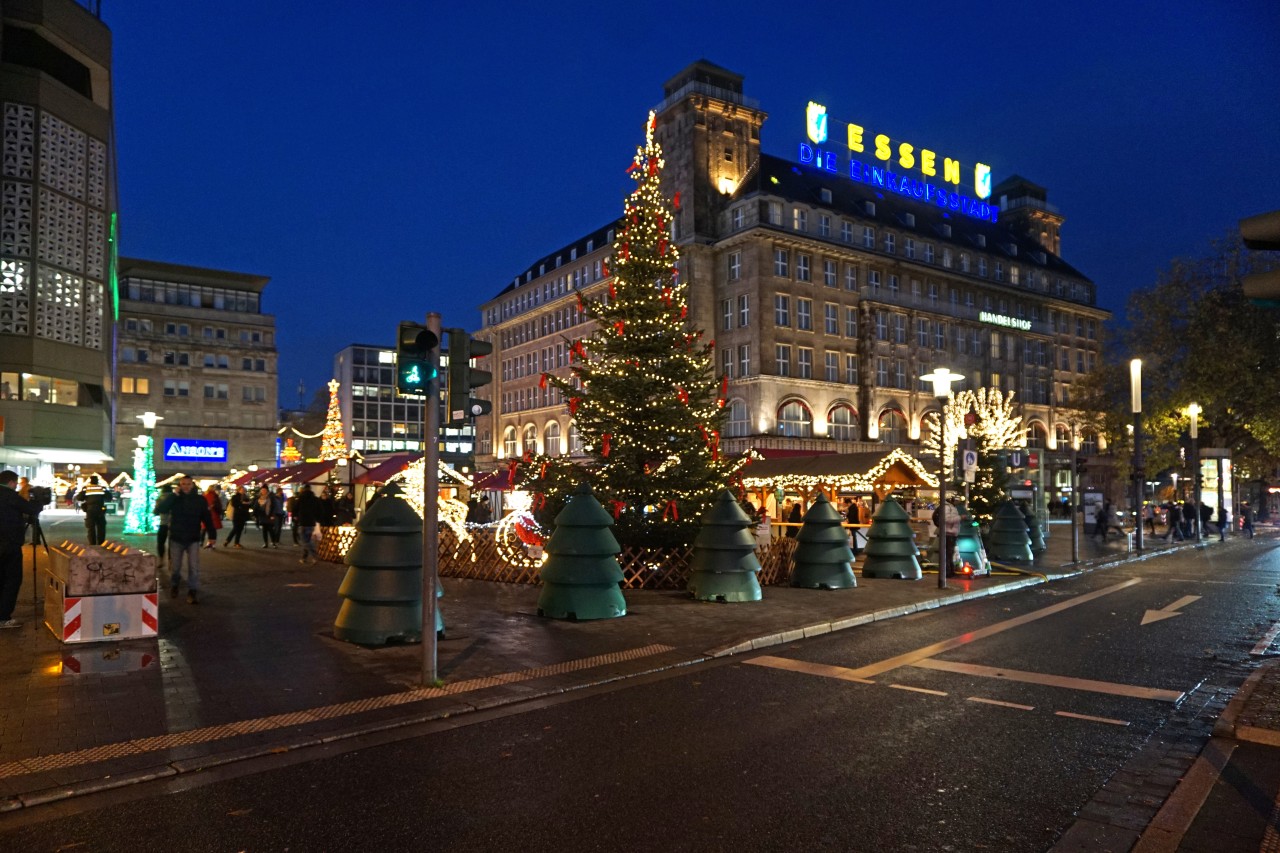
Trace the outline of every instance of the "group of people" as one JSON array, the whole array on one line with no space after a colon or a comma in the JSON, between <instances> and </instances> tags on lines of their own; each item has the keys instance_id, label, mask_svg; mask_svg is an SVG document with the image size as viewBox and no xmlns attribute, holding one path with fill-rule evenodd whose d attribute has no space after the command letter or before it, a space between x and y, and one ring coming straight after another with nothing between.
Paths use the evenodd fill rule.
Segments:
<instances>
[{"instance_id":1,"label":"group of people","mask_svg":"<svg viewBox=\"0 0 1280 853\"><path fill-rule=\"evenodd\" d=\"M1197 506L1191 499L1184 502L1170 501L1160 507L1164 514L1166 529L1163 538L1167 541L1183 541L1194 538L1197 522L1202 533L1213 529L1218 535L1220 540L1225 540L1228 531L1231 527L1231 512L1224 506L1216 510L1202 502ZM1124 536L1126 532L1119 523L1110 500L1105 500L1095 522L1092 537L1105 539L1112 529ZM1243 535L1253 538L1255 514L1252 508L1246 500L1241 503L1238 513ZM1156 536L1157 509L1151 504L1143 508L1142 523L1152 536Z\"/></svg>"}]
</instances>

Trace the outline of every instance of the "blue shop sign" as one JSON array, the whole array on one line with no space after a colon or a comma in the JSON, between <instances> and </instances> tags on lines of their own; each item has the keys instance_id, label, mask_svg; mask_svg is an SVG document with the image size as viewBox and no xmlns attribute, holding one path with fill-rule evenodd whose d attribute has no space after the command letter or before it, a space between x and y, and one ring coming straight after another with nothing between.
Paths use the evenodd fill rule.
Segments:
<instances>
[{"instance_id":1,"label":"blue shop sign","mask_svg":"<svg viewBox=\"0 0 1280 853\"><path fill-rule=\"evenodd\" d=\"M169 438L164 440L163 453L163 460L168 461L209 462L226 462L228 454L228 441L179 438Z\"/></svg>"}]
</instances>

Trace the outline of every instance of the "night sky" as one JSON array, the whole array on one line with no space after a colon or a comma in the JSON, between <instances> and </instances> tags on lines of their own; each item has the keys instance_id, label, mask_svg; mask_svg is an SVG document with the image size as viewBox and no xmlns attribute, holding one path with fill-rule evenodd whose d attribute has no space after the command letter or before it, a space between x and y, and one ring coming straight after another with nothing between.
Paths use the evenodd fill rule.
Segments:
<instances>
[{"instance_id":1,"label":"night sky","mask_svg":"<svg viewBox=\"0 0 1280 853\"><path fill-rule=\"evenodd\" d=\"M300 379L309 398L331 375L334 352L351 343L390 344L397 321L439 311L446 326L479 327L478 307L536 260L617 217L632 185L624 173L666 79L701 57L745 76L745 90L769 115L762 132L764 151L794 160L809 99L826 104L834 121L851 121L965 161L990 163L995 183L1016 173L1044 186L1064 215L1063 257L1098 284L1101 305L1121 314L1129 291L1149 285L1172 258L1199 254L1243 217L1280 207L1280 5L1273 1L1029 4L913 3L909 15L891 3L690 3L674 6L589 2L499 3L103 0L103 19L113 32L122 255L271 276L263 304L278 324L280 404L296 406Z\"/></svg>"}]
</instances>

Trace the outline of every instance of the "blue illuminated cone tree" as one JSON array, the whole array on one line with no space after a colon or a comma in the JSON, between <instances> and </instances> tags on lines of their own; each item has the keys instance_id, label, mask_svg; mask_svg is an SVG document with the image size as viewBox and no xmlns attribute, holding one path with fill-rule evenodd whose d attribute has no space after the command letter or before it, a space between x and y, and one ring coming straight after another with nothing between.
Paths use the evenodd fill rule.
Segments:
<instances>
[{"instance_id":1,"label":"blue illuminated cone tree","mask_svg":"<svg viewBox=\"0 0 1280 853\"><path fill-rule=\"evenodd\" d=\"M725 388L714 376L713 347L688 320L688 288L680 276L678 252L671 235L677 199L668 199L660 189L663 166L661 148L654 138L656 117L650 113L644 146L639 147L628 171L637 186L626 200L606 274L608 290L591 299L579 298L583 309L596 326L588 338L569 342L571 378L545 375L543 380L562 392L590 459L585 466L573 466L563 455L525 459L523 470L531 479L520 486L546 499L538 503L538 520L547 526L577 482L588 479L600 501L615 516L614 535L623 546L662 547L691 544L698 531L700 517L726 485L737 464L723 457L719 448Z\"/></svg>"}]
</instances>

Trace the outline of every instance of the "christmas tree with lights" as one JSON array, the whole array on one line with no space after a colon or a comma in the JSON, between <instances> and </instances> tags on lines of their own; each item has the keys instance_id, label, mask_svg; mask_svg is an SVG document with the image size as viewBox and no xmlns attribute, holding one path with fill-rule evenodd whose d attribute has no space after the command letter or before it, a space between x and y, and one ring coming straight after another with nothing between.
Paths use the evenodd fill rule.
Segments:
<instances>
[{"instance_id":1,"label":"christmas tree with lights","mask_svg":"<svg viewBox=\"0 0 1280 853\"><path fill-rule=\"evenodd\" d=\"M613 248L611 278L605 296L581 303L597 328L586 340L571 341L571 377L543 376L563 393L591 460L586 466L570 466L564 457L527 458L526 472L534 481L521 486L535 492L535 508L544 524L553 519L577 481L589 480L602 504L615 516L614 534L621 544L659 547L690 544L698 532L699 518L726 485L737 463L724 457L719 448L725 387L714 375L713 348L688 321L687 287L680 278L677 249L672 240L672 223L680 195L668 200L659 187L664 164L659 144L654 139L656 116L650 112L645 137L627 171L637 185L626 201Z\"/></svg>"},{"instance_id":2,"label":"christmas tree with lights","mask_svg":"<svg viewBox=\"0 0 1280 853\"><path fill-rule=\"evenodd\" d=\"M154 439L149 431L138 439L138 446L134 451L134 471L129 506L125 519L124 532L128 534L148 534L156 532L158 528L158 519L152 512L157 496L157 490L153 458L154 454Z\"/></svg>"},{"instance_id":3,"label":"christmas tree with lights","mask_svg":"<svg viewBox=\"0 0 1280 853\"><path fill-rule=\"evenodd\" d=\"M325 425L321 437L321 446L318 458L323 461L340 459L349 456L345 440L337 391L340 386L337 380L331 380L328 384L330 395Z\"/></svg>"}]
</instances>

